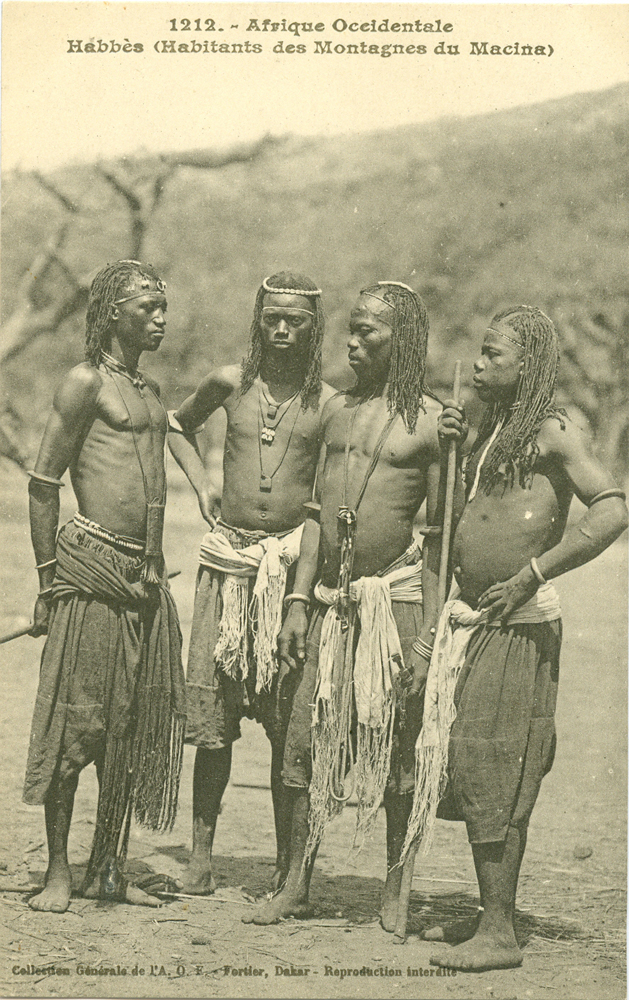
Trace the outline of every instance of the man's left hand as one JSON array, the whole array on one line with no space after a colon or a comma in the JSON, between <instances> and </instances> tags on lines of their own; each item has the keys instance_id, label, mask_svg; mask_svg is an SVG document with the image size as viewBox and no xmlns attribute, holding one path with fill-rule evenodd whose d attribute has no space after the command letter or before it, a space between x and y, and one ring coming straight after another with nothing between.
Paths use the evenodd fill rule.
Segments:
<instances>
[{"instance_id":1,"label":"man's left hand","mask_svg":"<svg viewBox=\"0 0 629 1000\"><path fill-rule=\"evenodd\" d=\"M527 566L509 580L492 585L481 596L478 602L478 610L486 609L490 620L500 617L503 624L515 610L523 605L532 598L538 588L538 583L531 569Z\"/></svg>"}]
</instances>

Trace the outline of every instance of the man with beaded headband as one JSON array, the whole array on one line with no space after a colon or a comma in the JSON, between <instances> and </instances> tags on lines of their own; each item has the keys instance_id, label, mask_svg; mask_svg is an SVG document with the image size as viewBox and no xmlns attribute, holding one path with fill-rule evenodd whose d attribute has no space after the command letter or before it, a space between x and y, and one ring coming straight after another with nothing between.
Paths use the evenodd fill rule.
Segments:
<instances>
[{"instance_id":1,"label":"man with beaded headband","mask_svg":"<svg viewBox=\"0 0 629 1000\"><path fill-rule=\"evenodd\" d=\"M441 405L429 395L424 384L428 320L422 297L403 283L383 280L362 290L350 315L349 362L358 380L352 389L336 394L325 407L322 422L323 446L317 478L317 509L311 512L304 528L293 599L278 642L283 660L297 684L286 742L283 776L293 801L290 870L284 890L251 915L254 923L270 924L288 916L308 917L309 884L316 852L328 820L339 811L354 786L358 797L357 838L360 843L369 831L383 799L387 818L387 874L381 916L383 928L394 930L402 870L398 864L412 801L415 741L421 720L421 702L435 624L439 551L438 498L441 458L436 426ZM423 566L413 534L414 517L425 501L430 528L425 533ZM345 775L352 764L355 778L351 788Z\"/></svg>"},{"instance_id":2,"label":"man with beaded headband","mask_svg":"<svg viewBox=\"0 0 629 1000\"><path fill-rule=\"evenodd\" d=\"M165 497L164 443L168 424L156 383L137 369L140 354L158 350L165 333L165 286L152 267L133 261L119 261L100 270L92 283L87 311L86 361L72 369L57 390L29 488L31 533L40 581L32 635L47 634L31 733L24 797L29 804L44 804L49 852L45 889L29 901L34 910L66 911L73 884L67 857L67 841L79 772L93 760L100 782L94 840L82 893L158 906L158 899L125 882L122 874L132 816L152 829L170 829L175 818L185 723L185 695L178 616L165 580L161 538ZM58 532L60 479L68 468L78 507L75 517Z\"/></svg>"},{"instance_id":3,"label":"man with beaded headband","mask_svg":"<svg viewBox=\"0 0 629 1000\"><path fill-rule=\"evenodd\" d=\"M551 579L593 559L619 536L628 523L625 496L591 454L585 434L556 407L555 396L559 357L557 336L551 320L537 308L517 305L496 315L487 331L479 358L474 365L473 384L481 400L488 405L466 466L467 501L453 538L453 562L456 585L439 621L427 683L423 726L417 745L417 779L414 805L405 849L414 839L428 845L436 816L465 820L479 882L482 913L478 919L427 931L426 938L460 943L434 952L431 963L464 971L518 966L523 959L514 932L515 897L529 820L544 775L551 769L555 748L554 718L561 637L561 609ZM442 439L463 443L467 430L463 408L455 401L447 402L439 425ZM573 495L589 508L580 519L566 525Z\"/></svg>"},{"instance_id":4,"label":"man with beaded headband","mask_svg":"<svg viewBox=\"0 0 629 1000\"><path fill-rule=\"evenodd\" d=\"M249 353L241 364L230 364L210 372L171 418L170 448L198 495L201 512L212 528L202 540L187 675L189 709L186 741L196 746L193 794L193 852L184 891L202 894L214 891L211 860L217 815L230 772L233 742L239 737L243 715L261 722L272 745L271 784L277 842L277 858L273 884L276 889L286 875L290 824L289 803L280 778L291 692L289 683L278 689L276 648L287 582L290 589L307 504L311 501L319 448L320 411L334 391L321 381L321 355L324 321L320 289L309 278L285 271L265 279L256 296ZM220 501L201 459L194 436L207 417L221 407L228 415Z\"/></svg>"}]
</instances>

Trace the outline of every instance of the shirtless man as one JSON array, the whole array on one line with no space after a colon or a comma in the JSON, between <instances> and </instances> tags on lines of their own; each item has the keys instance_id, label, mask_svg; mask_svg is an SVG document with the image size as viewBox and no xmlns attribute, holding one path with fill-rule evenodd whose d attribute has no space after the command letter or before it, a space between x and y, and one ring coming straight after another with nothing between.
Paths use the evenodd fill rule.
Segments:
<instances>
[{"instance_id":1,"label":"shirtless man","mask_svg":"<svg viewBox=\"0 0 629 1000\"><path fill-rule=\"evenodd\" d=\"M45 889L29 901L33 909L64 913L69 904L73 880L67 858L67 841L79 772L90 762L96 763L100 791L92 851L83 887L84 894L159 906L159 900L124 882L121 871L125 859L131 814L154 830L168 827L174 822L185 720L185 694L178 619L170 593L165 587L161 539L165 494L164 445L168 421L155 382L137 371L141 353L158 350L165 333L166 287L152 268L135 261L120 261L101 270L92 283L87 313L86 361L71 370L57 391L29 488L31 533L41 588L35 605L33 635L47 634L31 734L24 797L28 804L44 804L49 853ZM57 533L61 478L68 467L78 506L77 515ZM151 720L157 713L162 721L157 727Z\"/></svg>"},{"instance_id":2,"label":"shirtless man","mask_svg":"<svg viewBox=\"0 0 629 1000\"><path fill-rule=\"evenodd\" d=\"M487 408L466 467L467 502L454 536L452 564L461 595L447 603L438 628L428 684L437 679L440 692L449 684L457 715L444 745L450 783L438 815L466 822L477 874L483 911L480 920L426 932L427 938L463 942L434 952L431 963L465 971L518 966L523 959L514 932L515 896L529 820L543 777L552 767L555 748L554 722L561 637L561 613L556 593L549 580L593 559L614 541L628 525L624 494L592 456L585 435L556 408L555 395L559 355L556 332L550 320L538 309L521 305L500 313L492 320L474 368L473 385ZM466 432L463 410L453 402L444 410L440 432L445 439L463 440ZM574 494L589 508L582 518L566 528L569 507ZM422 735L431 727L425 713Z\"/></svg>"},{"instance_id":3,"label":"shirtless man","mask_svg":"<svg viewBox=\"0 0 629 1000\"><path fill-rule=\"evenodd\" d=\"M271 783L277 843L274 889L283 882L288 867L289 803L281 779L285 732L290 705L290 683L278 693L276 647L287 580L292 580L307 503L311 501L319 448L320 411L334 391L321 381L321 353L324 323L320 289L309 279L289 272L267 277L257 293L249 353L242 365L234 364L212 371L171 418L170 448L197 493L202 514L213 528L202 543L188 666L188 724L186 741L196 746L193 792L193 851L184 890L189 893L207 894L215 890L211 864L213 841L221 800L230 775L233 742L240 737L240 720L245 715L262 723L272 746ZM227 432L223 462L223 491L217 518L217 497L196 448L195 429L221 406L227 414ZM253 635L249 615L258 620Z\"/></svg>"},{"instance_id":4,"label":"shirtless man","mask_svg":"<svg viewBox=\"0 0 629 1000\"><path fill-rule=\"evenodd\" d=\"M263 925L290 916L309 916L308 895L314 857L326 823L350 792L342 787L355 741L359 838L368 832L384 795L387 823L387 873L381 918L384 929L394 930L402 869L398 864L412 800L415 742L421 715L421 700L435 626L439 546L437 533L426 534L422 569L413 535L413 519L426 499L428 521L435 523L440 466L437 420L441 405L424 393L428 317L419 294L398 282L381 282L363 290L350 314L349 362L357 378L355 388L336 395L323 411L323 447L317 482L320 520L313 511L306 521L291 606L280 636L280 652L298 682L286 742L283 776L293 800L290 870L284 890L247 918ZM307 607L314 605L308 628ZM357 724L357 742L350 734Z\"/></svg>"}]
</instances>

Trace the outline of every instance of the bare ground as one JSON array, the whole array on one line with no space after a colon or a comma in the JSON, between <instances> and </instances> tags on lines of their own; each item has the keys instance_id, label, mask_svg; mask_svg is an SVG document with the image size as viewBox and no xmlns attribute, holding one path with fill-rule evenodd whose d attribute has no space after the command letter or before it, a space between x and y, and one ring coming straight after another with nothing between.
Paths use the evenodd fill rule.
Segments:
<instances>
[{"instance_id":1,"label":"bare ground","mask_svg":"<svg viewBox=\"0 0 629 1000\"><path fill-rule=\"evenodd\" d=\"M430 946L418 933L446 916L474 913L479 901L469 849L462 824L440 823L430 855L418 860L411 904L411 931L407 945L397 947L378 925L377 914L384 870L384 823L381 816L373 838L357 858L347 858L355 811L350 805L330 829L320 850L312 891L316 918L265 928L240 923L253 898L267 889L273 868L274 838L268 778L269 755L264 736L253 723L244 726L217 831L215 867L219 887L215 897L174 902L157 910L73 899L66 915L36 914L28 908L25 894L8 889L41 884L46 862L43 810L21 804L21 789L42 639L21 638L0 648L4 696L0 705L1 759L5 811L0 832L0 995L23 997L302 997L551 998L555 1000L618 1000L625 997L626 692L626 544L623 540L593 563L557 581L564 609L565 633L557 723L559 743L555 766L545 781L531 824L518 901L518 934L526 955L521 969L442 977L429 967ZM0 486L0 536L2 545L0 633L28 622L36 584L27 526L24 476L5 465ZM189 634L197 543L203 529L194 502L173 471L166 541L169 568L183 571L172 583L186 639ZM172 834L161 836L135 827L130 846L131 870L181 875L189 855L192 751L186 752L179 816ZM80 783L70 841L70 855L78 879L90 852L97 787L91 768ZM64 496L64 515L72 514L71 496Z\"/></svg>"}]
</instances>

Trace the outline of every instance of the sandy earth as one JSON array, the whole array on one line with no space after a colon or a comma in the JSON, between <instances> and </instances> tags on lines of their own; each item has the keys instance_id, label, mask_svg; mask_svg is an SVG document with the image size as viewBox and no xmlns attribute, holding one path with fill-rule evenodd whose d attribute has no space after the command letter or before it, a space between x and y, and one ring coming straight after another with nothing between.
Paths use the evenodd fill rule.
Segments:
<instances>
[{"instance_id":1,"label":"sandy earth","mask_svg":"<svg viewBox=\"0 0 629 1000\"><path fill-rule=\"evenodd\" d=\"M43 810L21 804L21 789L42 639L21 638L0 648L4 696L0 705L1 759L5 809L0 834L0 995L26 997L307 997L550 998L554 1000L616 1000L625 996L626 690L626 558L624 541L584 568L558 580L566 628L557 719L559 743L555 767L545 781L531 824L518 901L518 933L526 955L521 969L441 977L429 965L430 945L419 938L419 931L447 915L474 913L478 900L470 853L462 824L440 823L430 855L418 860L411 904L411 931L407 945L397 947L378 925L377 912L384 871L384 822L381 816L372 840L357 859L346 856L355 814L351 804L331 827L320 850L312 893L316 918L263 929L240 923L253 898L268 888L274 856L273 822L268 784L268 748L255 724L245 723L217 831L215 871L220 887L213 898L174 902L157 910L73 899L66 915L34 914L22 894L7 888L40 884L46 864ZM0 633L28 622L36 583L27 529L24 476L4 465L0 490L0 537L5 558L0 569ZM183 571L172 584L186 639L189 634L196 548L203 528L193 500L174 472L166 532L169 567ZM130 848L131 869L181 875L189 853L193 751L186 752L179 816L172 834L164 836L134 828ZM70 841L70 856L78 878L90 852L97 786L90 768L80 783ZM63 510L68 517L74 508L67 488Z\"/></svg>"}]
</instances>

